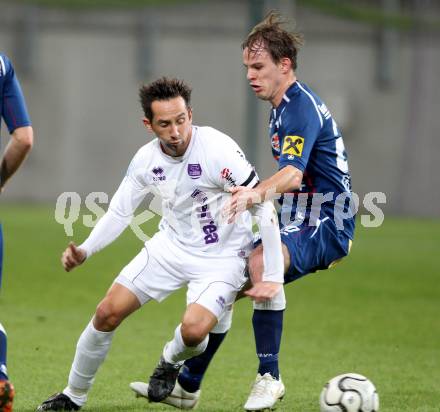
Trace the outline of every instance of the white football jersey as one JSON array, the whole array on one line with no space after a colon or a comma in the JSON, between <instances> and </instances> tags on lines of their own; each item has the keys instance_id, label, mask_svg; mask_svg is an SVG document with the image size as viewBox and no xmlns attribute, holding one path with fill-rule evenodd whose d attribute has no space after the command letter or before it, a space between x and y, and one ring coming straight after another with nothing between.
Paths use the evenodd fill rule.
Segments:
<instances>
[{"instance_id":1,"label":"white football jersey","mask_svg":"<svg viewBox=\"0 0 440 412\"><path fill-rule=\"evenodd\" d=\"M213 128L193 126L191 140L183 157L171 157L164 153L157 138L139 149L132 161L123 182L110 203L110 209L120 216L130 216L148 192L159 194L162 199L162 217L159 227L169 238L188 248L196 255L245 256L252 247L252 227L251 216L249 212L242 213L235 223L227 224L222 214L222 209L226 200L230 195L226 191L228 187L239 186L254 187L259 181L254 169L246 159L241 149L230 137Z\"/></svg>"}]
</instances>

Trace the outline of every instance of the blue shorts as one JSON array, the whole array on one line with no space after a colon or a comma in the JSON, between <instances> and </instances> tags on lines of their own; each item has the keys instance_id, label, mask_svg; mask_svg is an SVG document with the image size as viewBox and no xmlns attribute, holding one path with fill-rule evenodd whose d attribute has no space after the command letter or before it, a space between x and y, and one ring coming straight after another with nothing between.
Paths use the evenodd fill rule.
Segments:
<instances>
[{"instance_id":1,"label":"blue shorts","mask_svg":"<svg viewBox=\"0 0 440 412\"><path fill-rule=\"evenodd\" d=\"M288 249L290 256L290 266L285 274L285 284L291 282L309 273L311 273L331 267L344 257L348 255L351 245L351 238L343 231L337 229L335 223L328 216L318 221L317 226L311 226L307 224L303 224L299 226L286 226L281 229L281 240Z\"/></svg>"},{"instance_id":2,"label":"blue shorts","mask_svg":"<svg viewBox=\"0 0 440 412\"><path fill-rule=\"evenodd\" d=\"M316 272L316 271L330 268L349 253L351 245L351 238L343 231L337 229L333 220L328 217L321 219L315 227L304 223L298 226L294 225L289 225L282 228L280 232L282 242L288 249L290 256L290 265L284 277L285 284L292 282L307 274ZM261 238L253 244L256 246L261 243Z\"/></svg>"}]
</instances>

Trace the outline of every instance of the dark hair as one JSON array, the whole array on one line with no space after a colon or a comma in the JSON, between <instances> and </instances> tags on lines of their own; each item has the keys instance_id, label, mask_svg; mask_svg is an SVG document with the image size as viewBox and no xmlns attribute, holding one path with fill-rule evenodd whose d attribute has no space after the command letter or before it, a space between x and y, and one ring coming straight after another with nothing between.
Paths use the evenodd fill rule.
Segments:
<instances>
[{"instance_id":1,"label":"dark hair","mask_svg":"<svg viewBox=\"0 0 440 412\"><path fill-rule=\"evenodd\" d=\"M160 100L169 100L180 96L184 99L186 106L190 107L191 89L185 82L174 78L170 79L166 77L162 77L146 85L142 85L139 91L139 97L145 116L148 120L152 121L153 115L151 108L152 102Z\"/></svg>"},{"instance_id":2,"label":"dark hair","mask_svg":"<svg viewBox=\"0 0 440 412\"><path fill-rule=\"evenodd\" d=\"M302 34L293 30L282 28L289 22L282 18L278 12L271 11L264 19L253 28L245 40L242 44L242 49L248 48L250 52L255 52L262 48L266 49L275 63L279 63L282 58L287 58L291 59L293 71L297 69L297 57L298 49L304 44L304 39Z\"/></svg>"}]
</instances>

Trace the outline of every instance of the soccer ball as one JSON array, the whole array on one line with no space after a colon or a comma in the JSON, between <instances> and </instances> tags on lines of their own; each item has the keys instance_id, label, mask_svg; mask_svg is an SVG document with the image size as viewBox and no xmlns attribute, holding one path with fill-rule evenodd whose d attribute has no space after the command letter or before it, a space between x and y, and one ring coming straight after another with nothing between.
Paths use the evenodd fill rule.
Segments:
<instances>
[{"instance_id":1,"label":"soccer ball","mask_svg":"<svg viewBox=\"0 0 440 412\"><path fill-rule=\"evenodd\" d=\"M346 373L332 378L324 387L320 396L320 406L321 412L377 412L379 409L379 399L374 385L367 377L354 373Z\"/></svg>"}]
</instances>

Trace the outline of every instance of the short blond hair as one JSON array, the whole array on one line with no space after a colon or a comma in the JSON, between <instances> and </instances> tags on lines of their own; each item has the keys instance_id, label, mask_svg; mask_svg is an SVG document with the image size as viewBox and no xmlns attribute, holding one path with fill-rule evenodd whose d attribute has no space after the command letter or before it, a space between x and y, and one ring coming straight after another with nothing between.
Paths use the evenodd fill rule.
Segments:
<instances>
[{"instance_id":1,"label":"short blond hair","mask_svg":"<svg viewBox=\"0 0 440 412\"><path fill-rule=\"evenodd\" d=\"M293 71L297 69L297 56L299 48L304 44L304 38L303 34L292 29L285 28L290 22L278 13L278 12L270 11L262 22L258 23L250 32L242 45L243 50L247 48L251 52L264 48L268 51L273 61L277 63L283 58L287 58L291 59Z\"/></svg>"}]
</instances>

